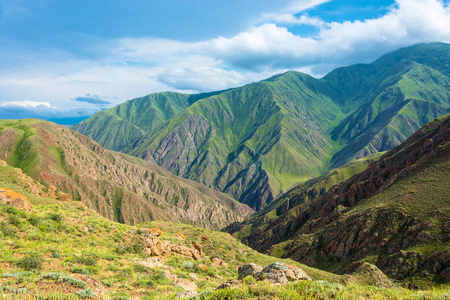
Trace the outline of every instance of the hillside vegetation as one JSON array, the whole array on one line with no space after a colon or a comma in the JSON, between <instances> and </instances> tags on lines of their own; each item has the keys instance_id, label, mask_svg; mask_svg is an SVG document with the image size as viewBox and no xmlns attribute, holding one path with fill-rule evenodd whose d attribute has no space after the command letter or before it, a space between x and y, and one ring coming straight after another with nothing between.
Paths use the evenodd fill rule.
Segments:
<instances>
[{"instance_id":1,"label":"hillside vegetation","mask_svg":"<svg viewBox=\"0 0 450 300\"><path fill-rule=\"evenodd\" d=\"M189 95L168 93L154 94L127 102L99 113L75 126L74 129L92 138L108 148L116 150L154 162L177 175L206 185L226 194L258 211L293 185L322 175L331 169L368 155L389 150L398 145L426 123L450 112L450 45L438 43L414 45L386 55L371 64L361 64L337 69L320 79L296 72L287 72L259 82L236 88L211 94Z\"/></svg>"},{"instance_id":2,"label":"hillside vegetation","mask_svg":"<svg viewBox=\"0 0 450 300\"><path fill-rule=\"evenodd\" d=\"M107 150L92 140L76 132L53 123L38 120L29 119L25 120L0 120L0 158L12 166L21 168L23 172L46 186L48 194L55 198L79 200L109 219L128 224L135 224L160 219L193 224L214 229L219 229L233 222L240 221L245 216L253 212L249 207L239 203L230 197L191 181L177 177L161 167L138 158Z\"/></svg>"},{"instance_id":3,"label":"hillside vegetation","mask_svg":"<svg viewBox=\"0 0 450 300\"><path fill-rule=\"evenodd\" d=\"M364 262L369 262L377 266L391 278L419 286L450 282L450 173L450 114L428 123L404 142L374 161L362 171L336 185L329 184L329 175L295 188L275 201L273 206L260 212L241 223L231 225L226 229L244 242L259 251L280 257L289 258L323 269L339 273L349 272ZM339 169L330 174L339 174Z\"/></svg>"},{"instance_id":4,"label":"hillside vegetation","mask_svg":"<svg viewBox=\"0 0 450 300\"><path fill-rule=\"evenodd\" d=\"M297 299L346 299L363 297L373 299L402 299L421 298L444 299L449 296L447 286L426 291L412 291L392 284L375 276L378 272L370 267L351 275L339 276L287 260L283 260L258 253L237 241L228 234L189 225L159 221L132 226L117 223L102 217L79 201L60 201L45 196L45 187L24 174L21 170L0 163L0 195L7 190L10 202L5 203L0 196L0 289L3 299L170 299L193 288L198 294L198 299ZM215 289L223 282L238 277L237 267L251 262L262 265L281 261L299 266L314 280L278 285L273 285L264 281L257 281L251 276L246 277L236 288ZM155 229L164 245L178 245L189 248L196 243L202 245L202 254L200 260L172 252L165 256L148 257L145 250L144 236L149 227ZM226 264L216 264L217 260Z\"/></svg>"}]
</instances>

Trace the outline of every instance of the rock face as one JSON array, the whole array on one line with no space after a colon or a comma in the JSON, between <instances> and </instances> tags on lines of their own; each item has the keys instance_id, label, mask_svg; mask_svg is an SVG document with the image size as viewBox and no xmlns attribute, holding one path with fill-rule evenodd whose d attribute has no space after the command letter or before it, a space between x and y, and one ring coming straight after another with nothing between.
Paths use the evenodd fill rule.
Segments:
<instances>
[{"instance_id":1,"label":"rock face","mask_svg":"<svg viewBox=\"0 0 450 300\"><path fill-rule=\"evenodd\" d=\"M230 197L191 181L177 177L166 170L151 163L129 156L107 150L83 135L52 123L38 120L18 120L16 121L0 122L0 159L16 163L15 167L22 167L29 176L48 187L47 192L52 198L67 202L71 199L84 202L88 207L115 221L132 224L159 219L170 221L187 222L212 229L219 229L233 222L242 220L245 216L253 212L248 206L239 203ZM13 158L16 153L25 159L17 163Z\"/></svg>"},{"instance_id":2,"label":"rock face","mask_svg":"<svg viewBox=\"0 0 450 300\"><path fill-rule=\"evenodd\" d=\"M449 267L449 256L442 251L429 255L409 250L412 247L450 243L450 216L447 212L450 207L450 186L448 185L450 164L450 116L445 116L426 125L399 146L388 152L362 172L324 192L311 194L307 201L301 201L295 206L288 205L277 211L278 215L270 218L262 213L251 218L253 223L228 227L230 233L251 227L252 231L243 238L243 242L262 252L277 253L312 266L325 263L335 266L342 262L358 262L369 256L376 257L376 265L385 275L398 280L405 280L415 275L431 276L437 281L445 279L440 274L444 269ZM298 191L283 196L291 203L295 203Z\"/></svg>"},{"instance_id":3,"label":"rock face","mask_svg":"<svg viewBox=\"0 0 450 300\"><path fill-rule=\"evenodd\" d=\"M11 190L4 188L0 188L0 202L8 206L17 208L18 209L27 210L31 210L32 209L32 205L28 199L24 196Z\"/></svg>"}]
</instances>

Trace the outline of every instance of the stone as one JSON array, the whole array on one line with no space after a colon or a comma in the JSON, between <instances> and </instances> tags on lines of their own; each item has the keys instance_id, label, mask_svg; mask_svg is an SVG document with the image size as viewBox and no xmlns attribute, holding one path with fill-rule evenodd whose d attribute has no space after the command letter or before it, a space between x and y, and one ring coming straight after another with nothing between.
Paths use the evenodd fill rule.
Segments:
<instances>
[{"instance_id":1,"label":"stone","mask_svg":"<svg viewBox=\"0 0 450 300\"><path fill-rule=\"evenodd\" d=\"M204 248L200 245L201 244L195 241L191 242L191 243L195 250L196 249L198 251L200 256L203 255L202 248Z\"/></svg>"},{"instance_id":2,"label":"stone","mask_svg":"<svg viewBox=\"0 0 450 300\"><path fill-rule=\"evenodd\" d=\"M160 258L156 257L150 257L145 260L146 261L141 260L137 261L137 263L146 267L153 268L157 267L161 267L163 266L161 262Z\"/></svg>"},{"instance_id":3,"label":"stone","mask_svg":"<svg viewBox=\"0 0 450 300\"><path fill-rule=\"evenodd\" d=\"M228 264L226 263L221 259L217 257L211 257L210 260L211 261L213 266L222 266L226 268L228 268Z\"/></svg>"},{"instance_id":4,"label":"stone","mask_svg":"<svg viewBox=\"0 0 450 300\"><path fill-rule=\"evenodd\" d=\"M58 194L56 186L52 185L50 185L47 189L47 194L48 194L50 198L56 199L58 198Z\"/></svg>"},{"instance_id":5,"label":"stone","mask_svg":"<svg viewBox=\"0 0 450 300\"><path fill-rule=\"evenodd\" d=\"M65 202L72 201L71 196L68 194L66 193L62 193L62 191L59 195L59 200Z\"/></svg>"},{"instance_id":6,"label":"stone","mask_svg":"<svg viewBox=\"0 0 450 300\"><path fill-rule=\"evenodd\" d=\"M6 161L0 160L0 165L3 166L7 166L7 165Z\"/></svg>"},{"instance_id":7,"label":"stone","mask_svg":"<svg viewBox=\"0 0 450 300\"><path fill-rule=\"evenodd\" d=\"M195 291L197 288L197 284L196 286L195 282L186 279L180 278L176 280L175 285L175 286L183 288L186 291Z\"/></svg>"},{"instance_id":8,"label":"stone","mask_svg":"<svg viewBox=\"0 0 450 300\"><path fill-rule=\"evenodd\" d=\"M207 266L203 264L198 264L197 267L198 270L203 271L207 271Z\"/></svg>"},{"instance_id":9,"label":"stone","mask_svg":"<svg viewBox=\"0 0 450 300\"><path fill-rule=\"evenodd\" d=\"M242 284L242 280L228 280L217 287L217 289L234 288Z\"/></svg>"},{"instance_id":10,"label":"stone","mask_svg":"<svg viewBox=\"0 0 450 300\"><path fill-rule=\"evenodd\" d=\"M210 237L206 236L202 236L201 239L202 242L209 241L210 239Z\"/></svg>"},{"instance_id":11,"label":"stone","mask_svg":"<svg viewBox=\"0 0 450 300\"><path fill-rule=\"evenodd\" d=\"M199 293L195 291L188 291L186 292L180 292L176 294L174 298L176 299L181 298L191 298L195 297L199 295Z\"/></svg>"},{"instance_id":12,"label":"stone","mask_svg":"<svg viewBox=\"0 0 450 300\"><path fill-rule=\"evenodd\" d=\"M286 264L281 262L276 262L271 264L270 264L263 269L260 273L257 280L266 280L272 283L279 283L284 284L288 282L293 282L303 280L312 280L301 268L291 265Z\"/></svg>"},{"instance_id":13,"label":"stone","mask_svg":"<svg viewBox=\"0 0 450 300\"><path fill-rule=\"evenodd\" d=\"M195 260L200 260L200 255L198 251L198 250L186 247L187 246L176 244L170 244L168 247L168 249L172 252L190 257L191 257Z\"/></svg>"},{"instance_id":14,"label":"stone","mask_svg":"<svg viewBox=\"0 0 450 300\"><path fill-rule=\"evenodd\" d=\"M239 267L238 270L238 280L241 280L247 276L252 276L256 278L258 277L261 272L264 268L262 266L252 263L250 263Z\"/></svg>"},{"instance_id":15,"label":"stone","mask_svg":"<svg viewBox=\"0 0 450 300\"><path fill-rule=\"evenodd\" d=\"M0 202L4 203L6 206L13 207L24 210L30 210L32 209L32 205L30 201L24 196L9 189L4 188L0 188Z\"/></svg>"},{"instance_id":16,"label":"stone","mask_svg":"<svg viewBox=\"0 0 450 300\"><path fill-rule=\"evenodd\" d=\"M186 236L184 234L180 233L176 233L175 236L177 239L182 240L186 240Z\"/></svg>"}]
</instances>

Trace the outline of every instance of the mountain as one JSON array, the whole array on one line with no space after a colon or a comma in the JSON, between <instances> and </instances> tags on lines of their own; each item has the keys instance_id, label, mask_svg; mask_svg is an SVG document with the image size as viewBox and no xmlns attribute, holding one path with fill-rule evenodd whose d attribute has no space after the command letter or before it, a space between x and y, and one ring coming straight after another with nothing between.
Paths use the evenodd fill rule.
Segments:
<instances>
[{"instance_id":1,"label":"mountain","mask_svg":"<svg viewBox=\"0 0 450 300\"><path fill-rule=\"evenodd\" d=\"M21 169L10 167L0 160L0 289L3 299L153 299L201 298L206 300L221 299L253 299L257 297L265 299L349 299L356 298L379 299L410 299L420 297L428 299L445 299L448 295L448 286L440 286L430 281L431 288L427 290L411 290L395 285L373 265L363 264L352 274L338 275L307 266L288 259L281 259L262 254L244 245L228 234L194 226L163 221L154 221L133 226L114 222L101 216L79 201L59 201L42 193L45 187L23 173ZM258 265L261 273L270 275L265 280L287 279L282 268L299 273L302 269L311 280L273 284L269 281L259 281L265 276L256 276ZM164 254L149 256L148 242L155 242ZM291 273L288 279L292 280L295 273ZM192 253L196 254L197 260L193 257Z\"/></svg>"},{"instance_id":2,"label":"mountain","mask_svg":"<svg viewBox=\"0 0 450 300\"><path fill-rule=\"evenodd\" d=\"M337 174L345 174L350 165L292 190L275 201L272 207L258 213L242 223L230 225L226 230L232 233L254 249L280 257L288 257L307 264L335 272L345 272L366 261L373 263L390 277L399 280L407 279L418 284L426 279L441 283L450 272L450 171L450 114L428 123L401 144L380 157L367 166L361 166L361 162L354 162L363 170L352 176L353 170L338 179ZM343 182L333 185L334 180ZM330 181L330 175L335 177Z\"/></svg>"},{"instance_id":3,"label":"mountain","mask_svg":"<svg viewBox=\"0 0 450 300\"><path fill-rule=\"evenodd\" d=\"M79 200L102 215L113 220L129 224L134 224L159 219L195 224L209 228L218 229L238 220L253 212L249 207L239 203L230 197L191 181L177 177L166 170L146 161L120 153L107 150L85 136L59 125L39 120L29 119L25 120L0 120L0 158L12 166L21 168L23 172L48 187L48 194L61 198Z\"/></svg>"},{"instance_id":4,"label":"mountain","mask_svg":"<svg viewBox=\"0 0 450 300\"><path fill-rule=\"evenodd\" d=\"M155 94L129 101L97 114L75 126L74 130L91 137L107 148L113 149L154 162L177 175L206 185L219 191L227 193L239 201L259 210L294 185L322 175L331 169L367 155L388 150L398 145L426 123L450 112L450 73L449 69L450 45L439 43L415 45L386 55L371 64L362 64L336 69L320 80L298 72L287 72L262 81L241 87L209 94L187 95L169 93Z\"/></svg>"}]
</instances>

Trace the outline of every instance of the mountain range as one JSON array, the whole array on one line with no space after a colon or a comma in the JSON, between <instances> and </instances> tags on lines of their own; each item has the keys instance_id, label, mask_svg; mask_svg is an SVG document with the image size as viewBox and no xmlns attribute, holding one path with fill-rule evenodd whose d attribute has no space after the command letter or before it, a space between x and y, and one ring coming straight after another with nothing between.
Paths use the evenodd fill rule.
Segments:
<instances>
[{"instance_id":1,"label":"mountain range","mask_svg":"<svg viewBox=\"0 0 450 300\"><path fill-rule=\"evenodd\" d=\"M158 219L194 224L213 229L219 229L233 222L239 221L254 211L246 205L241 204L229 196L210 189L197 183L175 176L166 170L146 161L120 153L107 150L92 140L76 132L50 122L31 119L24 120L0 120L0 159L6 161L11 166L19 168L26 174L48 187L47 194L52 194L56 198L79 200L109 219L128 224L135 224Z\"/></svg>"},{"instance_id":2,"label":"mountain range","mask_svg":"<svg viewBox=\"0 0 450 300\"><path fill-rule=\"evenodd\" d=\"M322 175L331 170L359 158L390 149L400 144L427 122L450 112L450 45L441 43L430 43L404 48L384 56L370 64L361 64L337 69L319 79L297 72L287 72L259 82L223 91L192 95L168 92L155 94L131 100L96 114L72 128L93 139L106 148L141 158L165 168L174 174L197 182L227 194L256 210L260 210L294 185Z\"/></svg>"}]
</instances>

